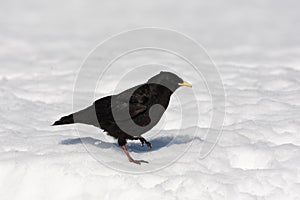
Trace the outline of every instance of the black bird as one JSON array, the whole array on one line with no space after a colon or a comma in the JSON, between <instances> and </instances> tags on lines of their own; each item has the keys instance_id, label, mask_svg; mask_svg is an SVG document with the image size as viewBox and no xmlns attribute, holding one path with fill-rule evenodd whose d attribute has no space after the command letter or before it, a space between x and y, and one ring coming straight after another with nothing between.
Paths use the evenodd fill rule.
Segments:
<instances>
[{"instance_id":1,"label":"black bird","mask_svg":"<svg viewBox=\"0 0 300 200\"><path fill-rule=\"evenodd\" d=\"M90 106L82 110L67 116L62 117L60 120L56 121L53 125L60 125L78 123L89 124L101 128L109 135L118 140L118 143L126 154L130 162L133 162L139 164L147 161L139 160L134 160L129 154L126 147L126 140L140 140L143 146L145 144L151 149L151 143L144 139L141 135L153 128L158 123L168 106L171 95L181 86L193 87L176 75L170 72L160 72L160 73L151 78L145 83L126 90L117 95L107 96L97 100Z\"/></svg>"}]
</instances>

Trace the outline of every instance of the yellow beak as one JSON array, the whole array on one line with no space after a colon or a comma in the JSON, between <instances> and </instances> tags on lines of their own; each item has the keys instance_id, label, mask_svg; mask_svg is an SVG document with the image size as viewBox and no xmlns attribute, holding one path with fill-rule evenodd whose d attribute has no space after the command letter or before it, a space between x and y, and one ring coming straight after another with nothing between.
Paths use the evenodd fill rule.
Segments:
<instances>
[{"instance_id":1,"label":"yellow beak","mask_svg":"<svg viewBox=\"0 0 300 200\"><path fill-rule=\"evenodd\" d=\"M192 85L189 83L184 81L183 83L178 83L179 86L184 86L192 88Z\"/></svg>"}]
</instances>

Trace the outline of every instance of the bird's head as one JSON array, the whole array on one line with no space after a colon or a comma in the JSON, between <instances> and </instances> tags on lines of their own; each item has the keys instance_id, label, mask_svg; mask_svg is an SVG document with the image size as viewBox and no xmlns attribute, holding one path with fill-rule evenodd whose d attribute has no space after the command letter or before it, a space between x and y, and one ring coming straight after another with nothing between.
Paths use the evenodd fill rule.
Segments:
<instances>
[{"instance_id":1,"label":"bird's head","mask_svg":"<svg viewBox=\"0 0 300 200\"><path fill-rule=\"evenodd\" d=\"M163 71L148 80L148 83L153 83L162 85L168 88L174 92L177 88L182 87L180 86L192 87L192 85L187 82L183 81L183 79L182 79L175 74L170 72L165 72Z\"/></svg>"}]
</instances>

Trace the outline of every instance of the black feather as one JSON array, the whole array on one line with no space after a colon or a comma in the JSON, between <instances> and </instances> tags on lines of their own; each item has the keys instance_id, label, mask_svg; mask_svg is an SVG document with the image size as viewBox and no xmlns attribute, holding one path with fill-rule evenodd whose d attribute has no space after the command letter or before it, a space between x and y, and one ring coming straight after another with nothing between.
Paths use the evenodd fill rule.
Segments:
<instances>
[{"instance_id":1,"label":"black feather","mask_svg":"<svg viewBox=\"0 0 300 200\"><path fill-rule=\"evenodd\" d=\"M183 80L173 73L167 72L161 72L161 73L149 79L147 83L139 85L124 91L119 94L105 97L97 100L90 106L80 111L64 117L63 117L52 125L60 125L76 123L80 123L92 125L100 128L107 132L111 136L119 140L118 141L119 145L125 145L127 139L131 139L135 136L140 136L152 128L158 123L169 104L170 98L174 91L180 86L177 84L183 82ZM160 105L161 109L155 110L155 112L150 114L150 111L153 105ZM142 128L136 128L136 126L132 126L132 121L137 125ZM126 131L119 126L126 127Z\"/></svg>"}]
</instances>

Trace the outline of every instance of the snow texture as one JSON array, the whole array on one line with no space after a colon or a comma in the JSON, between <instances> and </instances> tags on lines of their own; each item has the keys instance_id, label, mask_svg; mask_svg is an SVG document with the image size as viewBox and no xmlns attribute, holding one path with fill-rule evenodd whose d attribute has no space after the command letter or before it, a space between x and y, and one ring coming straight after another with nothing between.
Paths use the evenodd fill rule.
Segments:
<instances>
[{"instance_id":1,"label":"snow texture","mask_svg":"<svg viewBox=\"0 0 300 200\"><path fill-rule=\"evenodd\" d=\"M173 1L169 0L139 1L30 1L1 1L0 14L0 200L73 199L215 199L241 199L245 200L264 199L300 199L300 100L300 25L299 2L295 1L258 0L252 1ZM85 132L78 136L73 126L57 127L49 126L58 118L72 111L72 94L77 72L83 60L96 45L108 37L121 31L144 26L164 27L180 31L192 37L204 46L219 68L226 93L226 116L222 134L219 141L211 153L204 159L198 159L198 149L204 139L201 134L194 139L189 134L196 128L192 123L185 127L177 128L177 109L174 97L166 114L164 130L158 135L148 133L144 136L150 139L154 148L149 151L133 142L128 148L133 157L148 160L148 165L136 165L129 163L115 141L93 127L84 126ZM188 146L192 146L173 164L155 172L138 174L126 173L114 170L100 163L87 151L86 147L91 148L103 158L108 166L116 166L133 171L152 166L159 166ZM198 128L204 133L208 128L211 112L210 107L210 99L204 91L200 96L200 114L202 122ZM181 89L176 95L186 97L186 101L181 108L193 113L194 105L189 104L189 93ZM103 96L113 91L114 77L108 77L112 82L99 89ZM142 82L142 78L136 81L126 82L124 89ZM174 138L174 132L178 133L178 137Z\"/></svg>"}]
</instances>

